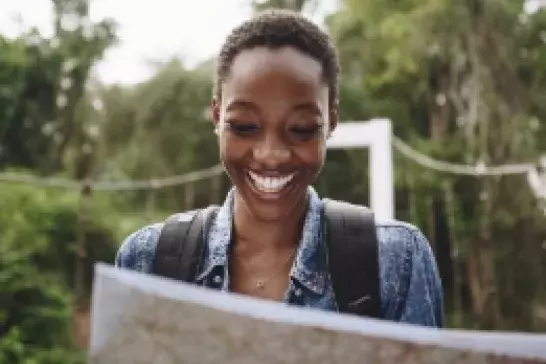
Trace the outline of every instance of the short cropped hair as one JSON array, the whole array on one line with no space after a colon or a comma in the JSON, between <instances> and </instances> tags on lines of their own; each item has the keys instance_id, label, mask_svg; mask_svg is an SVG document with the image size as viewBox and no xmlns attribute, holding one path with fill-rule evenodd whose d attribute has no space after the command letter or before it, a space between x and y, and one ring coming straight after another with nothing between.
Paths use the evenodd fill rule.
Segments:
<instances>
[{"instance_id":1,"label":"short cropped hair","mask_svg":"<svg viewBox=\"0 0 546 364\"><path fill-rule=\"evenodd\" d=\"M338 88L339 64L335 48L329 36L315 24L298 13L279 9L265 11L246 21L237 27L229 34L221 48L217 62L216 74L214 86L214 95L221 100L221 86L229 76L231 66L236 56L245 50L263 46L273 48L289 46L318 61L322 65L323 78L329 89L329 102L330 106L338 102Z\"/></svg>"}]
</instances>

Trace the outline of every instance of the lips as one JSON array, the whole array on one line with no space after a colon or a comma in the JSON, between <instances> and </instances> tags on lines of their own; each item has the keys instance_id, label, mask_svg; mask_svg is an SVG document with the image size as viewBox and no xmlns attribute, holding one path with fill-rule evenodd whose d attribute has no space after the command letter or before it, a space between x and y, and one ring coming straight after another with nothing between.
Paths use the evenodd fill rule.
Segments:
<instances>
[{"instance_id":1,"label":"lips","mask_svg":"<svg viewBox=\"0 0 546 364\"><path fill-rule=\"evenodd\" d=\"M249 179L252 184L259 192L271 194L275 194L280 192L287 188L293 180L296 174L296 173L287 174L282 176L264 176L252 171L248 171L248 175Z\"/></svg>"}]
</instances>

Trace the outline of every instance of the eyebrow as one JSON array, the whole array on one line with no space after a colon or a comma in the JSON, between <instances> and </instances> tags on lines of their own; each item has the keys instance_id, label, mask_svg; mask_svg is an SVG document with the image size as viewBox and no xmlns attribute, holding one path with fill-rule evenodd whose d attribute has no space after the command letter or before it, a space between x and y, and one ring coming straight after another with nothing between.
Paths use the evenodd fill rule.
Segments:
<instances>
[{"instance_id":1,"label":"eyebrow","mask_svg":"<svg viewBox=\"0 0 546 364\"><path fill-rule=\"evenodd\" d=\"M301 111L310 112L315 115L320 116L322 116L322 111L316 103L312 102L305 102L295 105L293 108L294 111Z\"/></svg>"},{"instance_id":2,"label":"eyebrow","mask_svg":"<svg viewBox=\"0 0 546 364\"><path fill-rule=\"evenodd\" d=\"M259 109L257 105L249 101L241 100L235 100L231 102L227 106L226 110L229 111L233 111L231 110L241 108L245 109L248 109L253 111L257 111Z\"/></svg>"},{"instance_id":3,"label":"eyebrow","mask_svg":"<svg viewBox=\"0 0 546 364\"><path fill-rule=\"evenodd\" d=\"M312 102L303 102L292 107L292 111L299 111L310 112L315 115L322 116L322 111L316 103ZM255 111L259 110L258 106L252 102L244 100L234 100L228 104L226 110L229 111L240 108Z\"/></svg>"}]
</instances>

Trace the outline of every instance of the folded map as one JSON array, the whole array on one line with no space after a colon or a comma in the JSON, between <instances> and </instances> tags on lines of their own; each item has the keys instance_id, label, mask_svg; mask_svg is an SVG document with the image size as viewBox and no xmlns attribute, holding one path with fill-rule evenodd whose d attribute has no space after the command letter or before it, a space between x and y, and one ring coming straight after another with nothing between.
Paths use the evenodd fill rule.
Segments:
<instances>
[{"instance_id":1,"label":"folded map","mask_svg":"<svg viewBox=\"0 0 546 364\"><path fill-rule=\"evenodd\" d=\"M119 269L103 264L97 264L95 272L92 306L92 329L90 345L90 362L96 364L168 364L172 363L219 364L315 363L366 364L493 363L546 363L546 335L533 334L468 331L427 328L358 317L308 308L293 307L280 303L259 300L231 293L225 293L153 276Z\"/></svg>"}]
</instances>

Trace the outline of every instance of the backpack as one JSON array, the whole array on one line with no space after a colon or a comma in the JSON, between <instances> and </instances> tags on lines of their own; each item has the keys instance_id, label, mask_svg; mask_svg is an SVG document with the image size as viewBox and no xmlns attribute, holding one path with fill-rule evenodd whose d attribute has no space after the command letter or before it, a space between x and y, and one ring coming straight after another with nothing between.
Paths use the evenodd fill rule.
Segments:
<instances>
[{"instance_id":1,"label":"backpack","mask_svg":"<svg viewBox=\"0 0 546 364\"><path fill-rule=\"evenodd\" d=\"M381 312L378 254L378 245L373 212L365 207L328 199L324 199L324 215L326 223L326 240L328 255L328 267L339 312L361 316L380 318ZM207 208L172 215L165 222L158 239L154 269L155 274L164 277L192 283L201 271L204 258L205 236L219 208L215 205Z\"/></svg>"}]
</instances>

